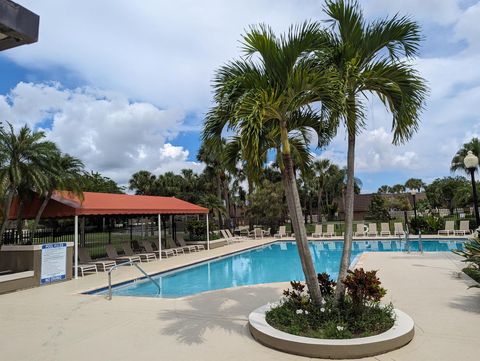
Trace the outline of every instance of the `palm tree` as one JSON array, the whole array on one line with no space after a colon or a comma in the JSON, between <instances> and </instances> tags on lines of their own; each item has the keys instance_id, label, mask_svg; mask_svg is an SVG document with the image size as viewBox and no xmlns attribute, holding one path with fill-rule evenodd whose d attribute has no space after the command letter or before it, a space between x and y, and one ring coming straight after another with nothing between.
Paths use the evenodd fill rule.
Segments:
<instances>
[{"instance_id":1,"label":"palm tree","mask_svg":"<svg viewBox=\"0 0 480 361\"><path fill-rule=\"evenodd\" d=\"M379 187L377 192L383 194L387 194L392 193L392 188L390 186L386 185L381 185L383 186Z\"/></svg>"},{"instance_id":2,"label":"palm tree","mask_svg":"<svg viewBox=\"0 0 480 361\"><path fill-rule=\"evenodd\" d=\"M333 85L327 71L311 60L311 53L322 46L323 31L318 23L306 23L299 26L291 27L287 34L277 37L267 25L251 27L243 39L244 58L229 63L218 70L214 80L215 100L217 104L209 113L204 128L204 139L220 139L223 129L229 129L235 133L240 143L240 154L249 164L249 168L259 170L264 168L266 149L275 149L277 156L277 162L282 172L282 180L302 266L312 302L320 305L322 297L307 240L301 205L295 177L295 168L301 164L294 164L294 149L290 138L296 135L298 142L308 145L310 138L304 135L309 131L315 131L319 136L320 142L328 141L333 132L329 125L321 121L321 115L318 110L310 107L313 102L322 101L325 110L329 109L328 105L333 102Z\"/></svg>"},{"instance_id":3,"label":"palm tree","mask_svg":"<svg viewBox=\"0 0 480 361\"><path fill-rule=\"evenodd\" d=\"M336 291L337 300L343 298L345 288L343 282L350 264L353 229L354 175L355 142L357 136L366 124L366 100L369 95L377 95L392 114L393 144L406 142L418 128L419 117L424 104L427 91L425 82L418 74L409 61L417 53L421 37L418 24L407 17L396 16L367 23L357 2L348 0L337 1L327 1L325 13L330 17L331 27L329 31L329 53L320 54L319 62L328 61L335 69L340 82L341 99L344 105L336 115L338 121L344 122L348 137L347 167L348 171L346 195L345 233L344 244Z\"/></svg>"},{"instance_id":4,"label":"palm tree","mask_svg":"<svg viewBox=\"0 0 480 361\"><path fill-rule=\"evenodd\" d=\"M322 201L323 193L325 190L328 175L327 171L331 165L330 161L327 159L322 159L314 162L313 167L313 171L314 171L318 181L317 186L317 207L318 221L321 222L322 218Z\"/></svg>"},{"instance_id":5,"label":"palm tree","mask_svg":"<svg viewBox=\"0 0 480 361\"><path fill-rule=\"evenodd\" d=\"M80 179L83 173L84 166L81 160L68 154L61 154L59 151L51 160L50 170L48 176L48 185L43 195L44 199L40 207L37 212L30 236L30 241L33 241L34 234L43 213L55 190L66 191L76 196L81 200L83 200L83 193Z\"/></svg>"},{"instance_id":6,"label":"palm tree","mask_svg":"<svg viewBox=\"0 0 480 361\"><path fill-rule=\"evenodd\" d=\"M421 189L425 187L425 184L421 179L417 178L409 178L405 183L405 188L407 188L411 190L421 191Z\"/></svg>"},{"instance_id":7,"label":"palm tree","mask_svg":"<svg viewBox=\"0 0 480 361\"><path fill-rule=\"evenodd\" d=\"M155 195L156 180L156 176L148 171L142 170L137 172L132 175L129 181L129 190L135 190L135 194L140 195Z\"/></svg>"},{"instance_id":8,"label":"palm tree","mask_svg":"<svg viewBox=\"0 0 480 361\"><path fill-rule=\"evenodd\" d=\"M480 142L479 138L474 137L470 142L463 144L462 148L457 151L451 162L451 166L450 171L455 172L458 170L462 170L469 174L469 171L465 167L464 163L464 159L468 151L472 151L475 156L480 157Z\"/></svg>"},{"instance_id":9,"label":"palm tree","mask_svg":"<svg viewBox=\"0 0 480 361\"><path fill-rule=\"evenodd\" d=\"M25 196L25 192L30 191L34 191L38 193L43 193L48 189L49 179L51 172L52 159L58 154L58 150L54 143L44 140L45 136L44 132L40 131L32 131L26 126L22 127L17 134L14 130L12 125L8 123L9 127L8 131L0 127L0 182L5 191L5 198L3 210L3 220L0 232L0 243L8 222L8 217L14 196L18 195L20 202Z\"/></svg>"},{"instance_id":10,"label":"palm tree","mask_svg":"<svg viewBox=\"0 0 480 361\"><path fill-rule=\"evenodd\" d=\"M397 194L404 193L406 191L406 187L404 185L400 184L396 184L391 187L391 192Z\"/></svg>"}]
</instances>

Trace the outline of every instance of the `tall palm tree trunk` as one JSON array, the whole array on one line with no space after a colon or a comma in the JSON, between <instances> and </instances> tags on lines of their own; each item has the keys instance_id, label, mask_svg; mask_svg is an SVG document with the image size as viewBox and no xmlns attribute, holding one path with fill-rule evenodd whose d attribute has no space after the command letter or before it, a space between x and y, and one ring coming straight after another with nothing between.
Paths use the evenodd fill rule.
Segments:
<instances>
[{"instance_id":1,"label":"tall palm tree trunk","mask_svg":"<svg viewBox=\"0 0 480 361\"><path fill-rule=\"evenodd\" d=\"M19 243L23 243L23 214L24 206L25 204L23 200L19 200L19 205L17 210L16 221L16 226L17 238L19 242Z\"/></svg>"},{"instance_id":2,"label":"tall palm tree trunk","mask_svg":"<svg viewBox=\"0 0 480 361\"><path fill-rule=\"evenodd\" d=\"M30 242L33 243L33 239L42 215L48 203L52 196L53 192L49 191L46 195L39 209L38 209L30 235Z\"/></svg>"},{"instance_id":3,"label":"tall palm tree trunk","mask_svg":"<svg viewBox=\"0 0 480 361\"><path fill-rule=\"evenodd\" d=\"M8 219L13 199L14 193L12 190L9 190L5 201L4 212L3 214L4 218L1 226L0 233L0 246L3 242L3 235L9 221Z\"/></svg>"},{"instance_id":4,"label":"tall palm tree trunk","mask_svg":"<svg viewBox=\"0 0 480 361\"><path fill-rule=\"evenodd\" d=\"M355 134L353 131L349 131L348 138L347 167L347 179L345 199L345 230L343 250L342 255L336 290L336 299L339 300L343 299L345 291L345 286L342 281L345 279L350 263L352 245L353 231L354 192L354 170L355 148Z\"/></svg>"},{"instance_id":5,"label":"tall palm tree trunk","mask_svg":"<svg viewBox=\"0 0 480 361\"><path fill-rule=\"evenodd\" d=\"M221 180L220 176L217 171L216 177L217 193L217 198L219 199L220 203L224 203L222 201L222 191ZM218 217L219 227L220 229L223 228L223 222L222 215L220 210L217 211Z\"/></svg>"},{"instance_id":6,"label":"tall palm tree trunk","mask_svg":"<svg viewBox=\"0 0 480 361\"><path fill-rule=\"evenodd\" d=\"M320 187L318 194L317 209L318 218L318 222L321 222L322 220L322 215L321 204L323 189Z\"/></svg>"},{"instance_id":7,"label":"tall palm tree trunk","mask_svg":"<svg viewBox=\"0 0 480 361\"><path fill-rule=\"evenodd\" d=\"M308 243L305 225L303 221L302 209L297 187L288 139L288 133L286 127L282 127L282 156L284 168L282 177L289 211L295 236L302 267L304 273L306 278L306 282L312 302L317 305L320 305L322 301L322 296Z\"/></svg>"}]
</instances>

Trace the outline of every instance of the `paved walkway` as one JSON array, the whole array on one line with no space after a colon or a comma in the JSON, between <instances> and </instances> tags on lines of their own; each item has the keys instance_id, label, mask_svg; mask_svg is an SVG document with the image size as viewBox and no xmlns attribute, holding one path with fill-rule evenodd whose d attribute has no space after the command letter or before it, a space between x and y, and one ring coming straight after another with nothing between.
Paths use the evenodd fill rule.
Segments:
<instances>
[{"instance_id":1,"label":"paved walkway","mask_svg":"<svg viewBox=\"0 0 480 361\"><path fill-rule=\"evenodd\" d=\"M167 299L116 297L110 302L101 296L78 295L78 291L105 285L106 275L88 276L83 279L0 296L0 346L1 360L15 361L20 360L42 361L67 360L75 361L116 360L184 360L207 361L226 360L302 360L306 358L285 354L263 347L250 337L247 327L247 316L252 309L278 298L286 283L244 287L210 292L179 299ZM478 360L480 325L480 289L466 289L472 282L466 276L457 277L461 264L453 254L446 253L414 254L384 253L371 253L362 258L365 269L380 269L379 274L389 292L387 298L413 317L416 323L416 335L413 341L405 347L387 354L364 360L440 360ZM189 262L243 248L248 245L238 244L198 254L170 260L170 266ZM116 276L117 281L132 276L133 269L127 268ZM164 261L146 265L150 271L169 266Z\"/></svg>"}]
</instances>

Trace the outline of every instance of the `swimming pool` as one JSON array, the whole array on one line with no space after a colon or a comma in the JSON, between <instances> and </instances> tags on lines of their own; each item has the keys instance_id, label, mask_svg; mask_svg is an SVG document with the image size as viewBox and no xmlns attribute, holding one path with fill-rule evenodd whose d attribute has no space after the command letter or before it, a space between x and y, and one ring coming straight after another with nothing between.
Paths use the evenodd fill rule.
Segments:
<instances>
[{"instance_id":1,"label":"swimming pool","mask_svg":"<svg viewBox=\"0 0 480 361\"><path fill-rule=\"evenodd\" d=\"M113 296L130 296L153 297L176 298L208 291L240 286L296 280L304 280L296 245L294 241L278 241L267 245L204 262L180 269L152 276L159 284L161 288L160 294L154 284L145 278L113 287ZM311 241L310 248L317 273L326 272L336 279L343 246L343 241ZM383 252L404 251L419 252L419 241L410 241L408 247L404 241L392 240L353 241L352 261L360 254L364 252ZM429 240L425 239L422 243L424 252L432 252L449 251L455 249L462 249L463 240ZM102 289L90 293L97 294L105 294L108 290Z\"/></svg>"}]
</instances>

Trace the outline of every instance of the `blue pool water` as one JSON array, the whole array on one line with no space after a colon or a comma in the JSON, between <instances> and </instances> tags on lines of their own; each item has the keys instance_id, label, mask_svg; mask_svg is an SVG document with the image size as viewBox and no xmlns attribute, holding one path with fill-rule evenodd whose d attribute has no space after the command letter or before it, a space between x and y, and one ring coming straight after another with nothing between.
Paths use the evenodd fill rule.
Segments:
<instances>
[{"instance_id":1,"label":"blue pool water","mask_svg":"<svg viewBox=\"0 0 480 361\"><path fill-rule=\"evenodd\" d=\"M137 281L114 287L113 294L124 296L161 297L173 298L196 294L207 291L240 286L295 280L304 280L296 245L293 241L280 241L271 244L198 264L170 272L152 276L161 285L161 293L150 281L142 279ZM342 241L318 241L309 243L317 273L326 272L336 279L343 246ZM364 252L374 252L407 251L405 242L386 240L353 241L352 261L360 254ZM462 249L463 241L424 240L422 244L425 252L449 251L455 249ZM418 241L410 241L409 246L410 252L416 252L420 249ZM99 290L96 294L106 293L106 290Z\"/></svg>"}]
</instances>

